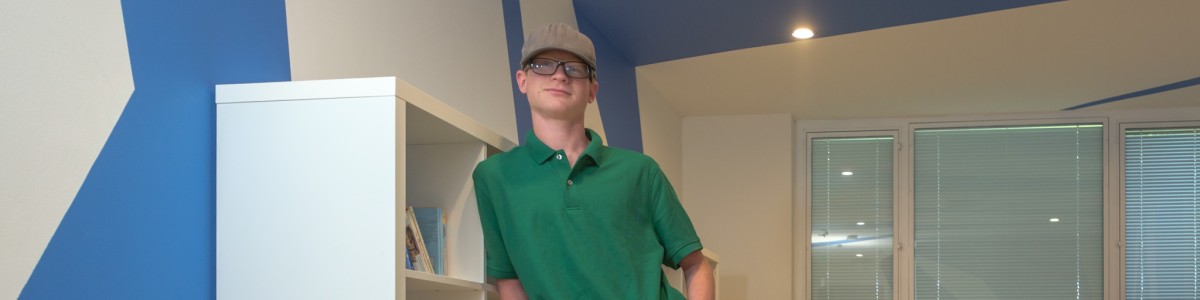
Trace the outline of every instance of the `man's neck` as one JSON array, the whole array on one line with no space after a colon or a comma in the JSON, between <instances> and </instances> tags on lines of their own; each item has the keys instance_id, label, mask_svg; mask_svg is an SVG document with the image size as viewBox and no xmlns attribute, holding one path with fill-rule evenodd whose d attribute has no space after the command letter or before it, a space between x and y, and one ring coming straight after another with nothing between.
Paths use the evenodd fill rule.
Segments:
<instances>
[{"instance_id":1,"label":"man's neck","mask_svg":"<svg viewBox=\"0 0 1200 300\"><path fill-rule=\"evenodd\" d=\"M573 166L579 155L587 148L589 141L582 119L575 121L567 121L547 119L538 119L536 116L532 123L535 136L547 146L556 150L565 150L570 165Z\"/></svg>"}]
</instances>

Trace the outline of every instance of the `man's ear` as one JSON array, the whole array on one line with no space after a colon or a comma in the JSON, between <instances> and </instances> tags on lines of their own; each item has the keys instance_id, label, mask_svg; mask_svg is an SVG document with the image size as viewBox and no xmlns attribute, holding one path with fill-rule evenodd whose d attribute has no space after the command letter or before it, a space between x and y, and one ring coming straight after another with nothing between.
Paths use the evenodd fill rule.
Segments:
<instances>
[{"instance_id":1,"label":"man's ear","mask_svg":"<svg viewBox=\"0 0 1200 300\"><path fill-rule=\"evenodd\" d=\"M519 89L522 94L526 94L527 93L526 88L526 75L524 69L520 69L515 72L515 76L517 84Z\"/></svg>"},{"instance_id":2,"label":"man's ear","mask_svg":"<svg viewBox=\"0 0 1200 300\"><path fill-rule=\"evenodd\" d=\"M591 91L591 96L588 103L593 103L597 100L598 86L599 86L598 81L592 81L591 88L590 93Z\"/></svg>"}]
</instances>

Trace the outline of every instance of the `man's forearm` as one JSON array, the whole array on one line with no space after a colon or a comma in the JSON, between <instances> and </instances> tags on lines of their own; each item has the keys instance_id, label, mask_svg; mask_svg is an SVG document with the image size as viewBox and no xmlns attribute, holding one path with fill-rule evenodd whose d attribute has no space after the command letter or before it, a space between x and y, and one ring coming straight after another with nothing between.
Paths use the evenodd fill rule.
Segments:
<instances>
[{"instance_id":1,"label":"man's forearm","mask_svg":"<svg viewBox=\"0 0 1200 300\"><path fill-rule=\"evenodd\" d=\"M501 300L527 300L528 297L518 279L499 279L497 282L497 289Z\"/></svg>"},{"instance_id":2,"label":"man's forearm","mask_svg":"<svg viewBox=\"0 0 1200 300\"><path fill-rule=\"evenodd\" d=\"M688 300L710 300L715 299L715 283L712 266L700 251L695 251L684 258L680 265L684 270L685 282Z\"/></svg>"}]
</instances>

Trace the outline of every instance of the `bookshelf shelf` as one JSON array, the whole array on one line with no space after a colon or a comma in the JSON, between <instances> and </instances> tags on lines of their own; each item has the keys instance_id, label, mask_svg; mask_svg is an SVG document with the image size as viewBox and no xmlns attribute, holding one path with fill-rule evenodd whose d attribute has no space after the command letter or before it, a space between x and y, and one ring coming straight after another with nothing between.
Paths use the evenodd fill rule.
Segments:
<instances>
[{"instance_id":1,"label":"bookshelf shelf","mask_svg":"<svg viewBox=\"0 0 1200 300\"><path fill-rule=\"evenodd\" d=\"M511 149L515 144L411 85L395 77L217 85L217 297L221 299L483 299L496 289L484 282L482 237L470 175L475 165L489 154ZM408 207L441 207L445 214L445 276L405 270L405 227Z\"/></svg>"},{"instance_id":2,"label":"bookshelf shelf","mask_svg":"<svg viewBox=\"0 0 1200 300\"><path fill-rule=\"evenodd\" d=\"M406 270L407 289L410 291L419 292L463 291L471 291L494 292L496 287L489 284L453 278L411 270Z\"/></svg>"}]
</instances>

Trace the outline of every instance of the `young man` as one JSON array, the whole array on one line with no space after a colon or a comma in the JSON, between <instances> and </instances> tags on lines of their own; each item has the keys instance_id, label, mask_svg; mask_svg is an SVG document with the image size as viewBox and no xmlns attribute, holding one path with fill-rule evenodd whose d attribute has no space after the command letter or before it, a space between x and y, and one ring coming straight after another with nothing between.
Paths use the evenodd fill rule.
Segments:
<instances>
[{"instance_id":1,"label":"young man","mask_svg":"<svg viewBox=\"0 0 1200 300\"><path fill-rule=\"evenodd\" d=\"M526 137L526 143L505 153L495 155L478 164L473 175L487 254L487 276L496 278L501 299L681 299L682 295L669 285L660 265L684 268L688 299L714 299L712 268L701 253L702 246L689 218L679 202L671 186L655 162L644 154L604 146L599 136L584 126L585 108L594 101L598 88L595 73L595 50L589 38L566 24L550 24L531 31L523 46L521 66L515 74L519 90L527 95L531 109L533 130Z\"/></svg>"}]
</instances>

